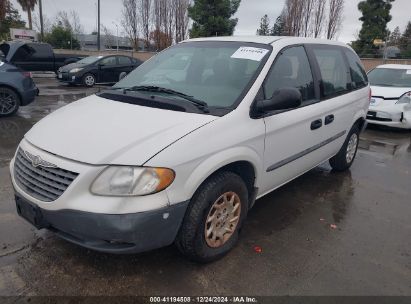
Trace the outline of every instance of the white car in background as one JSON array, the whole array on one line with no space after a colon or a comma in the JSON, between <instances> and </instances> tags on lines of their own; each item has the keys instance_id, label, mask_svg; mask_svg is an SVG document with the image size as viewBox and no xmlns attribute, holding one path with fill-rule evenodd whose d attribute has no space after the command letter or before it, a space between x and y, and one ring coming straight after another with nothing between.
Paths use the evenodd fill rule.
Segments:
<instances>
[{"instance_id":1,"label":"white car in background","mask_svg":"<svg viewBox=\"0 0 411 304\"><path fill-rule=\"evenodd\" d=\"M411 129L411 65L387 64L385 65L381 65L369 72L368 76L372 91L372 96L368 113L367 114L367 119L368 123L375 124L384 125L398 128Z\"/></svg>"}]
</instances>

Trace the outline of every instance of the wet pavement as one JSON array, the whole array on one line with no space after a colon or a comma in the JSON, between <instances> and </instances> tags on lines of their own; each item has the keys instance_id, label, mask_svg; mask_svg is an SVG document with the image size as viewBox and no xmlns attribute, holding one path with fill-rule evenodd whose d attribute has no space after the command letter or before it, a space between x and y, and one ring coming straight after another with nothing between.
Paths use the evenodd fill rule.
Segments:
<instances>
[{"instance_id":1,"label":"wet pavement","mask_svg":"<svg viewBox=\"0 0 411 304\"><path fill-rule=\"evenodd\" d=\"M94 252L69 243L44 230L38 231L16 215L8 165L21 138L39 119L70 102L96 92L98 88L89 89L59 85L52 79L36 79L41 92L35 103L21 109L15 117L0 120L0 295L266 295L411 295L411 132L380 129L367 129L361 136L360 149L355 162L350 171L342 173L332 173L328 165L324 164L259 200L249 214L237 246L222 260L206 265L199 265L184 259L173 246L142 254L118 256ZM262 252L256 253L254 246L261 246Z\"/></svg>"}]
</instances>

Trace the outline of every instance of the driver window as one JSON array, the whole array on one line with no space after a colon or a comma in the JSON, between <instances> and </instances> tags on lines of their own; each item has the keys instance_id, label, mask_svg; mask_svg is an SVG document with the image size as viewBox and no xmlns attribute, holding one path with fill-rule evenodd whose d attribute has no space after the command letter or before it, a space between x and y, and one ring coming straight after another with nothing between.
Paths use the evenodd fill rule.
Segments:
<instances>
[{"instance_id":1,"label":"driver window","mask_svg":"<svg viewBox=\"0 0 411 304\"><path fill-rule=\"evenodd\" d=\"M100 63L103 65L108 66L116 65L117 64L116 62L116 58L114 57L107 57L103 59L102 59Z\"/></svg>"},{"instance_id":2,"label":"driver window","mask_svg":"<svg viewBox=\"0 0 411 304\"><path fill-rule=\"evenodd\" d=\"M315 97L314 82L309 62L304 47L299 46L286 49L278 55L270 72L264 83L264 94L266 99L270 98L276 90L283 88L290 88L290 87L299 89L302 95L303 104L311 102L316 99Z\"/></svg>"}]
</instances>

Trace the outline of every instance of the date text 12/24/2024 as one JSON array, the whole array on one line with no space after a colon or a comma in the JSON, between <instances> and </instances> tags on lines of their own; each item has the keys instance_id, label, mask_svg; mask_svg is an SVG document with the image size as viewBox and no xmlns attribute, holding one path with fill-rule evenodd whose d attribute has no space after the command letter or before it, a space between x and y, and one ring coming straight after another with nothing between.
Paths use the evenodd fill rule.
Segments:
<instances>
[{"instance_id":1,"label":"date text 12/24/2024","mask_svg":"<svg viewBox=\"0 0 411 304\"><path fill-rule=\"evenodd\" d=\"M185 297L171 297L165 296L167 297L150 297L150 303L258 303L258 301L255 297L241 296L226 297L224 296L218 297L220 296L207 296Z\"/></svg>"}]
</instances>

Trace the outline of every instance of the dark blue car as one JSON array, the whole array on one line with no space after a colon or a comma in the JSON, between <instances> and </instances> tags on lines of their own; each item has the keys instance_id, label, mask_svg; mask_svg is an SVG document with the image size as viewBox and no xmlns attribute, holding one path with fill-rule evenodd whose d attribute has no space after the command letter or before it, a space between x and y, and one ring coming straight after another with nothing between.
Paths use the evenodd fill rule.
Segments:
<instances>
[{"instance_id":1,"label":"dark blue car","mask_svg":"<svg viewBox=\"0 0 411 304\"><path fill-rule=\"evenodd\" d=\"M20 106L24 106L34 101L35 97L38 93L38 89L33 81L29 72L24 72L20 69L8 63L0 61L0 117L10 116L17 112Z\"/></svg>"}]
</instances>

